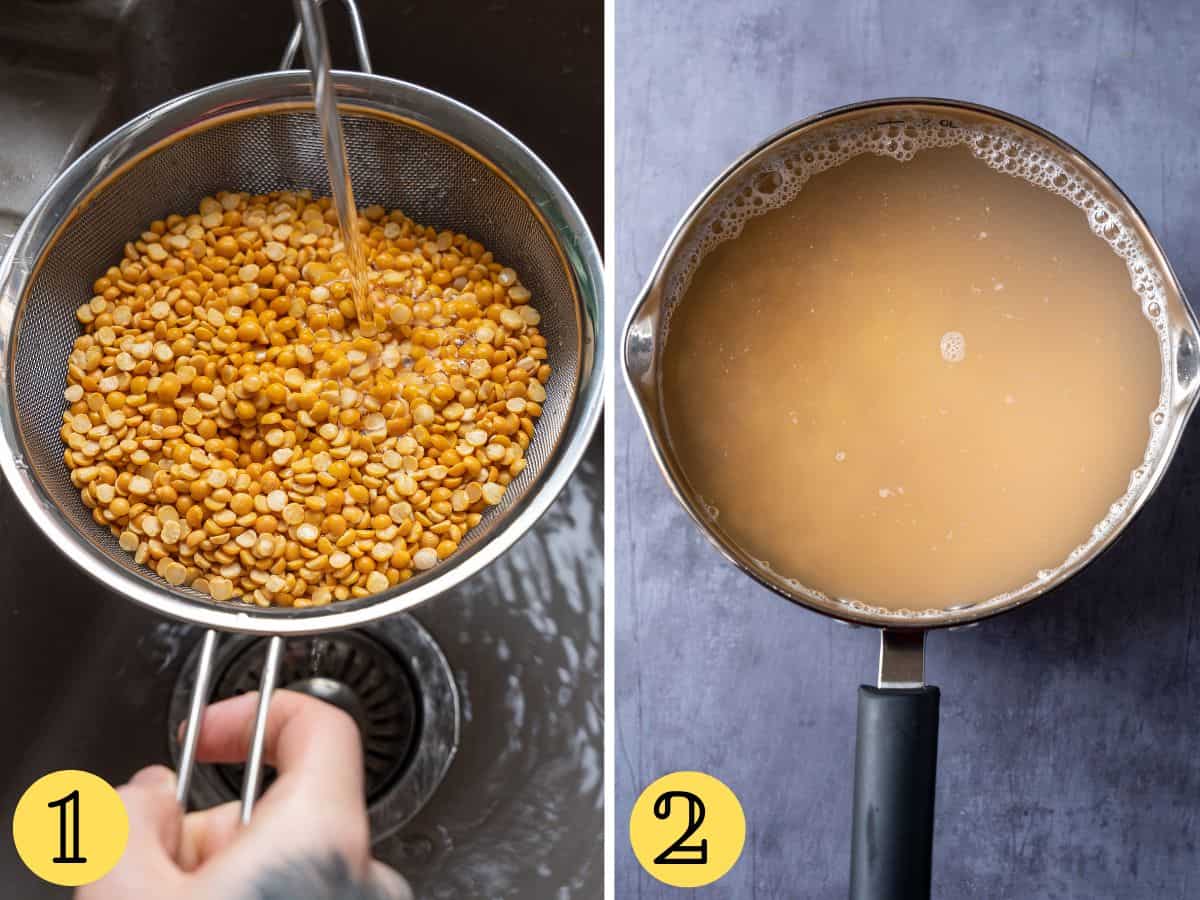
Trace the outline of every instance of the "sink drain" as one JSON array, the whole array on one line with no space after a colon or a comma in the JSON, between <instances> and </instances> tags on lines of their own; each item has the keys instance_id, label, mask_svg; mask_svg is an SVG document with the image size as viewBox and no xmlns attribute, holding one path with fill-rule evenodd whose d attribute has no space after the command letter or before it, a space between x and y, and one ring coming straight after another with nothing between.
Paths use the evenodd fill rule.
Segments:
<instances>
[{"instance_id":1,"label":"sink drain","mask_svg":"<svg viewBox=\"0 0 1200 900\"><path fill-rule=\"evenodd\" d=\"M421 726L418 694L410 676L391 649L364 632L348 632L331 636L315 636L287 642L281 661L278 684L286 689L304 692L337 705L354 718L362 736L367 797L370 802L380 797L409 760ZM247 643L229 664L215 669L214 699L223 699L258 690L265 653L265 638ZM216 767L232 792L239 792L244 774L243 766L220 766Z\"/></svg>"},{"instance_id":2,"label":"sink drain","mask_svg":"<svg viewBox=\"0 0 1200 900\"><path fill-rule=\"evenodd\" d=\"M459 724L458 694L450 667L429 633L413 617L401 615L356 630L287 639L277 682L282 688L304 692L338 706L355 719L363 740L365 785L373 839L383 839L415 816L443 780L457 747ZM268 640L242 635L223 637L214 665L212 702L258 690ZM238 798L245 769L241 765L196 765L190 799L193 808L204 808ZM186 718L198 652L197 645L183 669L172 696L168 721L168 738L173 759L178 764L180 750L178 724ZM268 770L267 785L274 776Z\"/></svg>"}]
</instances>

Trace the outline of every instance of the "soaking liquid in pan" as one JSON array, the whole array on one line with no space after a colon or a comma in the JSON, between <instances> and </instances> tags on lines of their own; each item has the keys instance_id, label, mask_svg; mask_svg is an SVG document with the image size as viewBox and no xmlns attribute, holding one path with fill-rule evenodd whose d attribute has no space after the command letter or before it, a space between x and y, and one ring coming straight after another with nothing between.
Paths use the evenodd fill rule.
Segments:
<instances>
[{"instance_id":1,"label":"soaking liquid in pan","mask_svg":"<svg viewBox=\"0 0 1200 900\"><path fill-rule=\"evenodd\" d=\"M1122 260L1070 201L1020 178L998 172L961 146L922 150L907 162L866 152L813 177L788 204L747 220L741 236L718 245L703 259L670 323L662 381L668 433L688 480L729 536L773 571L824 593L884 608L928 609L981 600L1024 586L1042 569L1060 566L1129 487L1131 472L1144 461L1162 373L1158 339Z\"/></svg>"}]
</instances>

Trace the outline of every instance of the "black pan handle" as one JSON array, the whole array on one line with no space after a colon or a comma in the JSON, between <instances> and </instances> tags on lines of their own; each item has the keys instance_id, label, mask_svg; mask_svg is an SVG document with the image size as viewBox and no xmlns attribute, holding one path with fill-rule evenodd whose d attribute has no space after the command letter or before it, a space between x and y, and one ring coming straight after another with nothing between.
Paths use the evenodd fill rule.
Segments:
<instances>
[{"instance_id":1,"label":"black pan handle","mask_svg":"<svg viewBox=\"0 0 1200 900\"><path fill-rule=\"evenodd\" d=\"M860 687L858 698L858 728L855 767L850 893L851 900L928 900L930 892L940 691L935 686L922 685L910 687Z\"/></svg>"}]
</instances>

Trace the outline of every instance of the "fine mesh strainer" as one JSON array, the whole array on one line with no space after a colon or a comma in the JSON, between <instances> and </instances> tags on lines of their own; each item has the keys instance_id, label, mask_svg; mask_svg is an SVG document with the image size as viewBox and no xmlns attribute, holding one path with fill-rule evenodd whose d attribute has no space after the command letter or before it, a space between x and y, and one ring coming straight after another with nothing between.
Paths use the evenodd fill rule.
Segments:
<instances>
[{"instance_id":1,"label":"fine mesh strainer","mask_svg":"<svg viewBox=\"0 0 1200 900\"><path fill-rule=\"evenodd\" d=\"M264 609L240 602L219 603L187 587L173 587L120 549L114 536L94 522L69 478L59 434L68 355L80 330L74 311L91 297L91 283L120 258L125 244L152 220L195 209L200 199L222 189L262 192L303 188L327 196L329 188L308 71L282 71L224 82L172 100L136 118L96 144L59 177L25 220L0 268L0 464L25 509L50 540L112 591L167 615L213 629L273 635L263 682L261 726L284 636L351 627L408 609L462 582L505 551L544 512L579 462L600 415L602 392L601 266L596 246L573 200L546 166L516 138L481 114L432 90L368 73L334 72L357 203L402 209L418 223L469 233L520 273L540 311L552 369L542 416L527 452L528 465L450 559L405 583L368 598L309 609ZM210 629L198 671L193 714L204 704L215 635ZM257 729L242 802L248 817L257 787L261 729ZM180 800L186 796L196 732L190 726L180 773Z\"/></svg>"}]
</instances>

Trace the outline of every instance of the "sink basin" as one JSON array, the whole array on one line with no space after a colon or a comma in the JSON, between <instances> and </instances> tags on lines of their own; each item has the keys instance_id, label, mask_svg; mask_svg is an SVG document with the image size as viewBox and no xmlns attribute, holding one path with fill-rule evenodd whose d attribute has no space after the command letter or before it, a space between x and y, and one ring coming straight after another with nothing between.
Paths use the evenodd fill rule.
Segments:
<instances>
[{"instance_id":1,"label":"sink basin","mask_svg":"<svg viewBox=\"0 0 1200 900\"><path fill-rule=\"evenodd\" d=\"M416 610L415 617L441 649L457 687L460 713L457 755L429 800L410 822L379 837L375 852L408 876L423 899L475 896L589 898L603 895L603 634L602 547L603 447L597 436L575 477L541 522L503 557L463 587ZM118 784L144 765L171 761L167 720L176 682L200 636L199 630L156 617L102 588L66 561L30 523L11 491L0 481L0 580L7 586L0 618L0 679L9 686L0 704L11 739L0 746L0 797L8 810L36 777L59 768L84 768ZM290 3L214 0L202 5L125 0L14 0L0 25L0 113L12 126L0 151L0 249L54 174L91 142L122 122L168 98L212 82L275 68L293 23ZM469 35L486 35L487 52L463 30L462 10L450 7L360 0L375 71L440 90L494 118L528 144L564 182L599 236L603 207L602 4L494 3L475 12ZM30 899L69 896L32 876L6 840L0 858L0 895ZM328 4L334 64L350 68L355 60L339 4ZM463 47L447 65L447 35L464 34ZM520 53L520 66L497 65L498 48Z\"/></svg>"}]
</instances>

